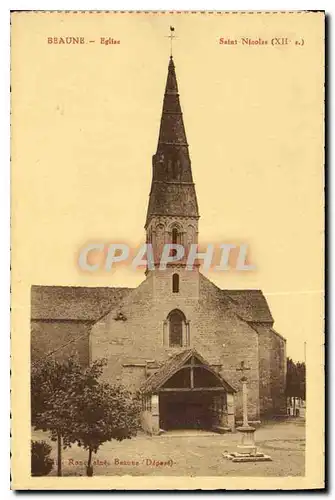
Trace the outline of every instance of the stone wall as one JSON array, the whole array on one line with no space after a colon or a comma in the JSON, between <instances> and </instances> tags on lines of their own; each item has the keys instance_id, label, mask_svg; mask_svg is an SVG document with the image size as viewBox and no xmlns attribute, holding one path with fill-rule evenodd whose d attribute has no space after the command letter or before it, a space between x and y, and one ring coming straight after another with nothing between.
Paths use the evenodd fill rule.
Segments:
<instances>
[{"instance_id":1,"label":"stone wall","mask_svg":"<svg viewBox=\"0 0 335 500\"><path fill-rule=\"evenodd\" d=\"M286 399L285 395L286 377L286 342L284 338L272 329L272 338L271 361L271 392L273 404L273 414L286 414Z\"/></svg>"},{"instance_id":2,"label":"stone wall","mask_svg":"<svg viewBox=\"0 0 335 500\"><path fill-rule=\"evenodd\" d=\"M103 376L112 383L123 383L133 390L137 390L152 371L149 367L157 366L182 349L195 348L221 375L237 392L235 396L236 419L242 418L241 372L236 370L243 360L247 366L249 416L250 420L258 420L260 415L265 416L285 412L285 388L286 366L285 340L271 328L271 323L248 323L239 317L230 298L197 271L186 271L179 265L165 271L149 272L146 279L135 289L131 291L105 316L95 323L73 320L31 320L31 353L33 362L51 351L57 359L65 359L78 352L80 362L84 365L97 358L105 358L109 361ZM168 315L174 309L182 310L186 320L187 343L180 347L170 347L168 341ZM175 271L180 277L179 293L172 292L172 275Z\"/></svg>"},{"instance_id":3,"label":"stone wall","mask_svg":"<svg viewBox=\"0 0 335 500\"><path fill-rule=\"evenodd\" d=\"M222 365L221 374L237 391L235 397L236 419L242 418L242 385L240 381L242 374L237 370L242 360L249 369L247 373L248 381L248 399L249 417L253 420L259 420L259 380L258 333L236 315L228 299L223 299L221 291L212 282L201 276L200 300L198 306L198 318L194 345L205 358Z\"/></svg>"},{"instance_id":4,"label":"stone wall","mask_svg":"<svg viewBox=\"0 0 335 500\"><path fill-rule=\"evenodd\" d=\"M241 385L240 381L241 373L235 370L243 359L250 368L248 373L249 383L249 398L250 418L259 419L258 333L234 313L228 300L223 302L221 291L201 274L183 271L180 280L181 285L179 294L173 294L168 272L153 275L149 273L148 277L138 288L133 291L115 308L106 316L93 326L91 337L91 349L93 358L105 357L109 360L104 376L109 380L122 380L133 389L138 389L145 379L145 368L130 365L144 365L148 361L164 361L171 355L179 352L180 348L171 348L164 344L164 323L170 311L176 308L180 309L190 323L190 347L194 347L210 364L221 367L221 375L237 390L236 405L237 417L241 416L242 401L240 393ZM124 320L116 319L121 311Z\"/></svg>"},{"instance_id":5,"label":"stone wall","mask_svg":"<svg viewBox=\"0 0 335 500\"><path fill-rule=\"evenodd\" d=\"M254 324L253 327L259 332L259 363L260 385L260 412L261 416L265 416L272 412L273 406L271 387L271 360L272 338L271 331L266 324Z\"/></svg>"},{"instance_id":6,"label":"stone wall","mask_svg":"<svg viewBox=\"0 0 335 500\"><path fill-rule=\"evenodd\" d=\"M286 340L279 334L272 329L269 325L263 324L255 324L254 327L259 332L259 359L260 381L260 407L261 415L265 417L273 415L286 414L285 386L286 384Z\"/></svg>"}]
</instances>

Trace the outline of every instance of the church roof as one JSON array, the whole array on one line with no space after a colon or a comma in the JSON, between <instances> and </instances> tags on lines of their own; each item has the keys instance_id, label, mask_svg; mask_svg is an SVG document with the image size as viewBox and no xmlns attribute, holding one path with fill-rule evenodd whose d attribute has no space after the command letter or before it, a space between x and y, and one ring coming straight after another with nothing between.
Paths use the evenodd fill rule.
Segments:
<instances>
[{"instance_id":1,"label":"church roof","mask_svg":"<svg viewBox=\"0 0 335 500\"><path fill-rule=\"evenodd\" d=\"M217 301L224 307L229 306L238 317L244 321L250 323L254 322L263 323L273 323L274 321L269 306L265 297L261 289L221 289L207 277L200 273L200 282L204 287L201 293L205 296L209 293L211 288Z\"/></svg>"},{"instance_id":2,"label":"church roof","mask_svg":"<svg viewBox=\"0 0 335 500\"><path fill-rule=\"evenodd\" d=\"M60 286L55 286L33 285L31 288L31 319L36 320L67 320L90 321L94 322L104 315L124 297L129 292L130 288L88 287Z\"/></svg>"},{"instance_id":3,"label":"church roof","mask_svg":"<svg viewBox=\"0 0 335 500\"><path fill-rule=\"evenodd\" d=\"M197 199L191 169L191 164L179 96L174 61L170 56L168 72L164 96L157 150L153 158L153 174L146 222L146 226L153 215L196 217L199 217Z\"/></svg>"},{"instance_id":4,"label":"church roof","mask_svg":"<svg viewBox=\"0 0 335 500\"><path fill-rule=\"evenodd\" d=\"M239 317L245 321L250 322L269 322L273 323L273 319L266 299L261 290L254 289L246 290L222 290L223 294L229 297Z\"/></svg>"},{"instance_id":5,"label":"church roof","mask_svg":"<svg viewBox=\"0 0 335 500\"><path fill-rule=\"evenodd\" d=\"M36 320L61 320L96 321L106 314L122 300L129 292L131 288L115 287L91 287L55 286L33 285L31 289L31 319ZM261 290L221 290L222 297L228 297L236 313L243 320L249 322L268 322L273 323L273 318L266 300Z\"/></svg>"},{"instance_id":6,"label":"church roof","mask_svg":"<svg viewBox=\"0 0 335 500\"><path fill-rule=\"evenodd\" d=\"M204 358L194 349L187 349L178 353L169 359L154 373L145 381L141 388L143 392L151 393L159 390L164 383L173 375L193 356L194 356L208 369L214 373L210 366ZM234 388L229 384L215 371L215 374L221 382L223 387L229 392L236 392Z\"/></svg>"}]
</instances>

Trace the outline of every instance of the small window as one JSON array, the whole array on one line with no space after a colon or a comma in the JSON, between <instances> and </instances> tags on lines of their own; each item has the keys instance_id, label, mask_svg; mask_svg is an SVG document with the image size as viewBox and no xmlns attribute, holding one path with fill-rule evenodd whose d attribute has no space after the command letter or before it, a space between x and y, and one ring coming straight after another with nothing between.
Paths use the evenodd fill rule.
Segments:
<instances>
[{"instance_id":1,"label":"small window","mask_svg":"<svg viewBox=\"0 0 335 500\"><path fill-rule=\"evenodd\" d=\"M179 291L179 275L177 274L173 274L172 279L172 289L173 293L178 293Z\"/></svg>"}]
</instances>

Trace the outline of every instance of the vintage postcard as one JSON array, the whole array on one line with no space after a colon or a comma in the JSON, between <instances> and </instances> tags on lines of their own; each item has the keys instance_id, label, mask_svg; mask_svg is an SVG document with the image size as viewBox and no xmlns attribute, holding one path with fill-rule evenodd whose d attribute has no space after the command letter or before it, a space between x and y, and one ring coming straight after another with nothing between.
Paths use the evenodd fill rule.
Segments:
<instances>
[{"instance_id":1,"label":"vintage postcard","mask_svg":"<svg viewBox=\"0 0 335 500\"><path fill-rule=\"evenodd\" d=\"M11 14L12 333L12 489L183 490L324 489L324 72L325 19L324 12L201 12L25 11Z\"/></svg>"}]
</instances>

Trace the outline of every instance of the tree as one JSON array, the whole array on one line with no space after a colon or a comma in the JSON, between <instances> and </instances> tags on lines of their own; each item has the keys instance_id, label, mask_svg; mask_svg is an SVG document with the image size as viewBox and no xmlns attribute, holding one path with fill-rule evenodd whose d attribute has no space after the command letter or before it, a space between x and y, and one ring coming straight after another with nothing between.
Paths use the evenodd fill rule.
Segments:
<instances>
[{"instance_id":1,"label":"tree","mask_svg":"<svg viewBox=\"0 0 335 500\"><path fill-rule=\"evenodd\" d=\"M31 441L31 476L43 476L48 474L52 470L54 461L50 458L50 454L52 449L51 446L44 441Z\"/></svg>"},{"instance_id":2,"label":"tree","mask_svg":"<svg viewBox=\"0 0 335 500\"><path fill-rule=\"evenodd\" d=\"M298 362L296 365L297 374L298 380L298 397L299 397L304 400L306 399L306 366L304 362Z\"/></svg>"},{"instance_id":3,"label":"tree","mask_svg":"<svg viewBox=\"0 0 335 500\"><path fill-rule=\"evenodd\" d=\"M113 439L120 441L135 436L139 427L139 415L140 409L139 400L122 386L100 382L99 384L89 386L85 387L82 393L77 395L74 405L75 418L68 437L71 442L75 442L88 451L87 473L88 477L93 475L92 459L92 454L97 452L100 446L105 442Z\"/></svg>"},{"instance_id":4,"label":"tree","mask_svg":"<svg viewBox=\"0 0 335 500\"><path fill-rule=\"evenodd\" d=\"M294 399L294 406L295 404L295 398L300 398L304 400L306 399L306 367L304 362L299 362L295 363L291 358L287 358L287 364L286 387L286 396L291 398L292 396ZM295 407L294 410L295 413Z\"/></svg>"},{"instance_id":5,"label":"tree","mask_svg":"<svg viewBox=\"0 0 335 500\"><path fill-rule=\"evenodd\" d=\"M58 476L62 476L61 461L61 449L72 445L69 430L77 417L74 403L79 395L87 388L98 385L98 379L101 375L106 362L102 360L95 361L91 366L84 368L80 365L76 357L71 357L63 363L50 357L40 360L32 366L31 377L31 418L33 427L46 431L50 431L52 441L57 441L57 472Z\"/></svg>"}]
</instances>

